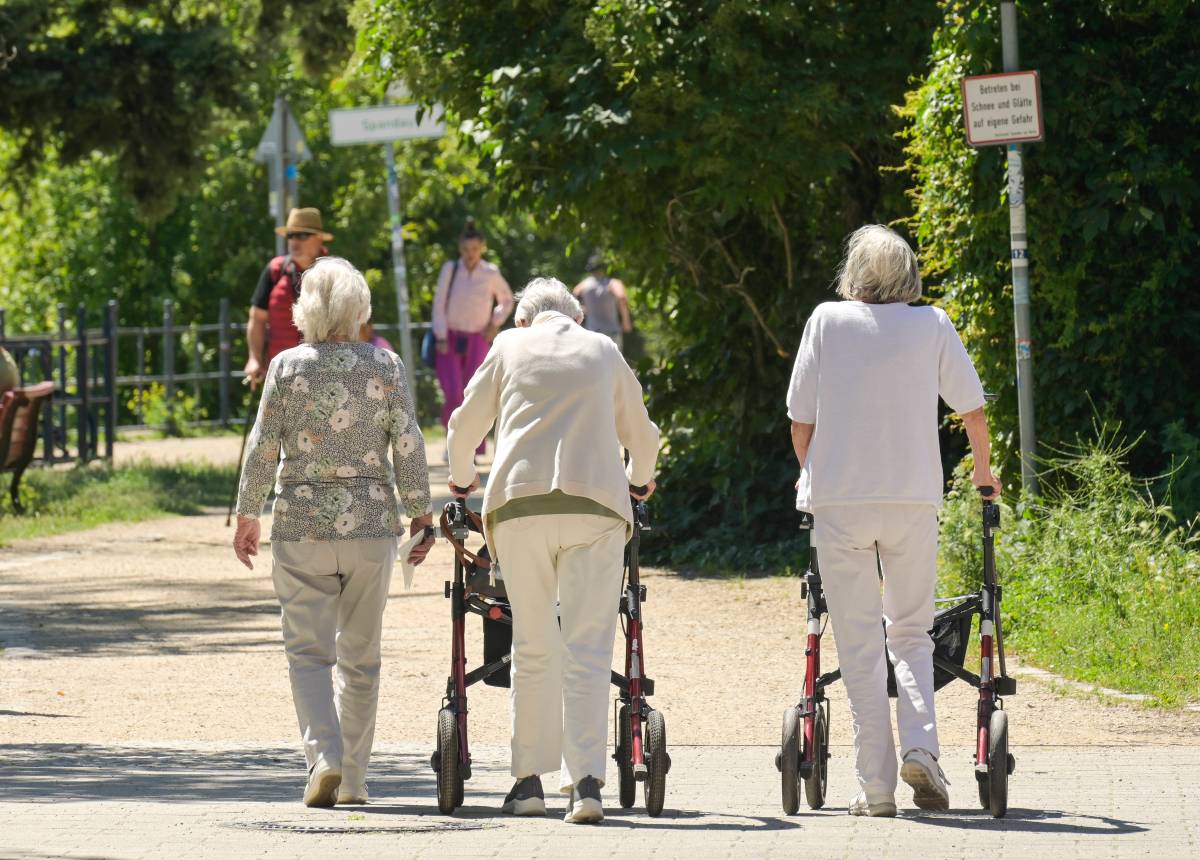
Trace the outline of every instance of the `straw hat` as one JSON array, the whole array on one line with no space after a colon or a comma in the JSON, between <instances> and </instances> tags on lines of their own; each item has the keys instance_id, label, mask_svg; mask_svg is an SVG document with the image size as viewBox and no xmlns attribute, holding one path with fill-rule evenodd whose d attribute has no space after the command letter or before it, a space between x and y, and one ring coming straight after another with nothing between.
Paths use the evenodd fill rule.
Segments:
<instances>
[{"instance_id":1,"label":"straw hat","mask_svg":"<svg viewBox=\"0 0 1200 860\"><path fill-rule=\"evenodd\" d=\"M275 233L282 236L290 232L306 232L320 235L323 240L328 241L334 238L332 234L324 231L320 211L316 208L292 208L285 226L275 228Z\"/></svg>"}]
</instances>

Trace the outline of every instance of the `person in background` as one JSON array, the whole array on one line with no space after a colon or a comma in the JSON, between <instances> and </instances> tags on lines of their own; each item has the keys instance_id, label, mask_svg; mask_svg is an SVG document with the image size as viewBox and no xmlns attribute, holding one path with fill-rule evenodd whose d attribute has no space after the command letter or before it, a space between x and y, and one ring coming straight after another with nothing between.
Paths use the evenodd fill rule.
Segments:
<instances>
[{"instance_id":1,"label":"person in background","mask_svg":"<svg viewBox=\"0 0 1200 860\"><path fill-rule=\"evenodd\" d=\"M440 271L433 304L432 326L437 343L436 373L444 395L440 418L443 425L448 426L450 416L462 402L465 387L488 353L492 340L513 311L514 303L510 286L495 265L482 259L486 249L485 239L472 218L468 219L458 241L459 258L445 263ZM476 454L483 455L487 440L481 440Z\"/></svg>"},{"instance_id":2,"label":"person in background","mask_svg":"<svg viewBox=\"0 0 1200 860\"><path fill-rule=\"evenodd\" d=\"M602 253L594 253L587 262L588 276L575 287L573 293L582 303L585 313L583 325L586 329L604 334L614 340L619 349L623 349L623 335L633 331L625 285L622 281L608 275Z\"/></svg>"},{"instance_id":3,"label":"person in background","mask_svg":"<svg viewBox=\"0 0 1200 860\"><path fill-rule=\"evenodd\" d=\"M271 259L263 271L252 298L247 327L248 359L244 369L247 382L253 389L261 382L270 361L280 352L300 344L303 338L293 322L292 308L300 293L300 277L319 257L328 254L324 244L334 237L323 230L320 210L313 208L291 209L285 226L276 228L276 233L286 237L288 254Z\"/></svg>"},{"instance_id":4,"label":"person in background","mask_svg":"<svg viewBox=\"0 0 1200 860\"><path fill-rule=\"evenodd\" d=\"M801 467L797 507L814 515L813 545L819 550L822 579L853 722L858 792L848 807L851 815L893 818L898 775L912 788L916 807L941 811L949 808L948 782L938 762L939 744L934 703L933 642L929 634L934 621L938 519L944 485L937 432L939 396L962 418L974 458L973 484L999 495L1000 483L990 469L990 445L981 382L953 323L939 307L910 305L922 296L917 257L902 237L882 225L866 225L850 235L836 285L842 301L819 304L805 324L786 401L795 453ZM886 659L895 669L897 718L902 764L898 774L886 682Z\"/></svg>"},{"instance_id":5,"label":"person in background","mask_svg":"<svg viewBox=\"0 0 1200 860\"><path fill-rule=\"evenodd\" d=\"M623 551L632 529L631 494L641 500L652 494L660 433L648 415L638 379L610 340L581 328L581 305L559 280L538 277L524 289L516 313L516 328L502 334L467 388L463 403L451 416L447 436L452 494L462 499L479 486L471 451L496 426L496 452L482 506L488 543L501 566L513 617L511 773L516 780L501 810L514 815L545 815L542 773L559 771L559 790L570 797L565 821L590 824L603 820L601 789L605 781L610 672L623 568ZM629 451L629 466L622 465L621 447Z\"/></svg>"},{"instance_id":6,"label":"person in background","mask_svg":"<svg viewBox=\"0 0 1200 860\"><path fill-rule=\"evenodd\" d=\"M359 339L363 342L368 343L375 347L395 352L390 342L376 333L373 323L373 318L369 318L360 329Z\"/></svg>"},{"instance_id":7,"label":"person in background","mask_svg":"<svg viewBox=\"0 0 1200 860\"><path fill-rule=\"evenodd\" d=\"M400 506L409 517L412 537L433 523L424 443L403 365L395 354L359 341L359 332L370 311L370 294L363 276L343 258L322 258L306 270L293 314L306 342L280 353L270 363L239 486L234 552L249 569L260 544L259 520L270 487L277 489L271 535L272 581L281 606L284 646L309 775L302 801L309 807L367 803L366 773L374 738L380 674L382 619L401 530ZM433 543L431 535L411 551L408 562L419 565Z\"/></svg>"}]
</instances>

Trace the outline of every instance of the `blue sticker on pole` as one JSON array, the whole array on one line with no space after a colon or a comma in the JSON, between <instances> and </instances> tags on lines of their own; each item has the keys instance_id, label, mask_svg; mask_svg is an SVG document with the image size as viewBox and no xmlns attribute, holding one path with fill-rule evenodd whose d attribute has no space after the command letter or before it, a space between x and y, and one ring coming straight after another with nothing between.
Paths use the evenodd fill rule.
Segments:
<instances>
[{"instance_id":1,"label":"blue sticker on pole","mask_svg":"<svg viewBox=\"0 0 1200 860\"><path fill-rule=\"evenodd\" d=\"M294 164L288 164L285 169L285 175L288 180L294 180L298 178L298 166Z\"/></svg>"},{"instance_id":2,"label":"blue sticker on pole","mask_svg":"<svg viewBox=\"0 0 1200 860\"><path fill-rule=\"evenodd\" d=\"M1016 343L1017 360L1027 360L1032 358L1032 341L1028 339L1019 339Z\"/></svg>"}]
</instances>

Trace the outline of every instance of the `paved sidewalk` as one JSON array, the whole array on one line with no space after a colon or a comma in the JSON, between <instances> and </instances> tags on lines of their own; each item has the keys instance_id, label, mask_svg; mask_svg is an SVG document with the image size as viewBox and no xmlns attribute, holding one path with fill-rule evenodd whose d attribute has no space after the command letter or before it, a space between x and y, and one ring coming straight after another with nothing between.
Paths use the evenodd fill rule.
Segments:
<instances>
[{"instance_id":1,"label":"paved sidewalk","mask_svg":"<svg viewBox=\"0 0 1200 860\"><path fill-rule=\"evenodd\" d=\"M953 748L943 756L953 789L954 810L945 814L918 813L901 793L898 820L854 819L843 812L852 779L848 748L837 748L831 761L830 809L782 816L772 747L675 747L664 815L653 820L639 806L627 811L611 807L615 786L608 787L609 817L599 828L562 824L563 800L550 796L551 815L545 819L511 819L496 812L509 783L504 747L476 748L475 778L467 784L466 806L451 818L436 814L434 782L424 745L384 746L376 755L370 806L307 811L298 801L300 771L294 746L281 742L278 747L180 744L105 746L50 744L0 747L0 856L8 858L170 858L450 856L583 857L635 853L640 856L711 857L811 856L818 857L946 857L981 856L1080 858L1109 857L1185 858L1200 855L1200 822L1194 814L1200 795L1194 775L1200 768L1200 749L1195 747L1101 748L1017 747L1018 769L1012 779L1009 817L996 821L976 807L969 749Z\"/></svg>"}]
</instances>

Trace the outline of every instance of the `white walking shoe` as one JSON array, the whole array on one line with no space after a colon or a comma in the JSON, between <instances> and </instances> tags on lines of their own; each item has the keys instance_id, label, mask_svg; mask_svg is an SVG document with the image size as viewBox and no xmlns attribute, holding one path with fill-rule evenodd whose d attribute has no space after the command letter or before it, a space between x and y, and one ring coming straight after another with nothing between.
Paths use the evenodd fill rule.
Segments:
<instances>
[{"instance_id":1,"label":"white walking shoe","mask_svg":"<svg viewBox=\"0 0 1200 860\"><path fill-rule=\"evenodd\" d=\"M874 802L869 802L865 794L860 792L850 804L848 810L849 814L853 816L886 817L897 817L897 808L894 800L878 800Z\"/></svg>"},{"instance_id":2,"label":"white walking shoe","mask_svg":"<svg viewBox=\"0 0 1200 860\"><path fill-rule=\"evenodd\" d=\"M590 775L580 780L572 790L568 810L563 821L570 823L600 823L604 818L599 781Z\"/></svg>"},{"instance_id":3,"label":"white walking shoe","mask_svg":"<svg viewBox=\"0 0 1200 860\"><path fill-rule=\"evenodd\" d=\"M328 766L319 768L315 764L310 771L303 799L304 804L309 807L329 808L335 805L341 781L341 772Z\"/></svg>"},{"instance_id":4,"label":"white walking shoe","mask_svg":"<svg viewBox=\"0 0 1200 860\"><path fill-rule=\"evenodd\" d=\"M922 809L944 811L949 809L948 780L936 759L927 750L916 748L904 753L900 775L904 782L913 788L913 800L916 806Z\"/></svg>"},{"instance_id":5,"label":"white walking shoe","mask_svg":"<svg viewBox=\"0 0 1200 860\"><path fill-rule=\"evenodd\" d=\"M338 790L336 803L339 805L367 805L369 798L368 792L365 783L355 788L342 784Z\"/></svg>"}]
</instances>

